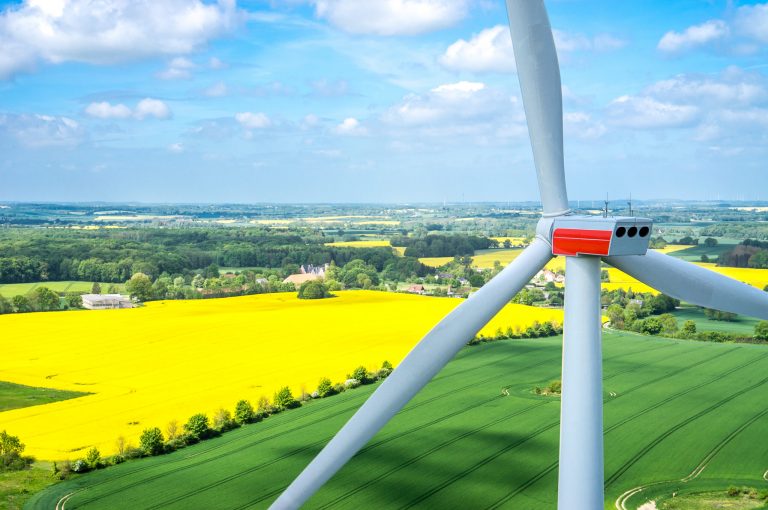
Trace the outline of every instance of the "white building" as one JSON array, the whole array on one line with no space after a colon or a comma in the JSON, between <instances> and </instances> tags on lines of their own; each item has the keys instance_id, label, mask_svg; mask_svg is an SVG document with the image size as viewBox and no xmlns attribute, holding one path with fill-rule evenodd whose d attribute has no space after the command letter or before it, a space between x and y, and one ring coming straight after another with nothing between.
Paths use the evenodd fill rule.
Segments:
<instances>
[{"instance_id":1,"label":"white building","mask_svg":"<svg viewBox=\"0 0 768 510\"><path fill-rule=\"evenodd\" d=\"M84 308L93 310L106 309L132 308L134 306L128 296L123 296L119 294L85 294L81 296L82 300L82 304Z\"/></svg>"}]
</instances>

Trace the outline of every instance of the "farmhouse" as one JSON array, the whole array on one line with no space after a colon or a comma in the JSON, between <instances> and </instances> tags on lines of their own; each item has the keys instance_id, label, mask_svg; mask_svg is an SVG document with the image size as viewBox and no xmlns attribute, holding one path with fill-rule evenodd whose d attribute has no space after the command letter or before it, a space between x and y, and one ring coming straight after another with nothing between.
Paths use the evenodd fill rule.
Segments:
<instances>
[{"instance_id":1,"label":"farmhouse","mask_svg":"<svg viewBox=\"0 0 768 510\"><path fill-rule=\"evenodd\" d=\"M93 310L102 309L109 309L132 308L133 304L127 296L123 296L119 294L85 294L81 296L82 300L82 304L84 308Z\"/></svg>"},{"instance_id":2,"label":"farmhouse","mask_svg":"<svg viewBox=\"0 0 768 510\"><path fill-rule=\"evenodd\" d=\"M298 286L305 282L315 280L319 280L323 279L323 275L315 273L299 273L290 275L283 280L283 283L292 283Z\"/></svg>"},{"instance_id":3,"label":"farmhouse","mask_svg":"<svg viewBox=\"0 0 768 510\"><path fill-rule=\"evenodd\" d=\"M411 284L406 291L407 292L417 294L423 294L425 293L425 289L423 285L419 284Z\"/></svg>"}]
</instances>

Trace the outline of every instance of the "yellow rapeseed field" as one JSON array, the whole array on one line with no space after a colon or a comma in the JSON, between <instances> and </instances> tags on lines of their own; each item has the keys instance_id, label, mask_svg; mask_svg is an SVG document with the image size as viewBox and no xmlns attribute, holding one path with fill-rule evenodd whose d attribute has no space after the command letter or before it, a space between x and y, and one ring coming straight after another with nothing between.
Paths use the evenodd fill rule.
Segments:
<instances>
[{"instance_id":1,"label":"yellow rapeseed field","mask_svg":"<svg viewBox=\"0 0 768 510\"><path fill-rule=\"evenodd\" d=\"M295 394L314 391L321 376L340 382L358 365L377 369L385 359L396 365L428 330L462 300L368 291L343 291L336 298L313 301L298 300L293 292L208 300L152 302L140 309L33 313L0 316L0 348L4 354L0 368L0 380L33 386L92 392L89 396L0 413L0 429L21 437L29 453L41 459L74 459L84 456L87 449L95 445L104 455L114 452L117 437L122 436L135 445L142 430L155 425L163 429L171 419L183 423L196 412L212 413L221 406L232 410L237 400L244 398L255 403L261 395L271 397L277 388L288 384ZM482 332L492 334L499 328L530 325L533 321L562 320L562 311L509 305Z\"/></svg>"}]
</instances>

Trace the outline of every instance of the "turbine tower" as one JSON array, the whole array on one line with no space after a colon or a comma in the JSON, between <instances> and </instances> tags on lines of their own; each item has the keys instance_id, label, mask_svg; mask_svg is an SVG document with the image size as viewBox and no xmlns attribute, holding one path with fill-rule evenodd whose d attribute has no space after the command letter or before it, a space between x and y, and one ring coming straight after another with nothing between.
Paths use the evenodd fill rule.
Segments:
<instances>
[{"instance_id":1,"label":"turbine tower","mask_svg":"<svg viewBox=\"0 0 768 510\"><path fill-rule=\"evenodd\" d=\"M553 256L567 256L563 352L558 503L559 510L598 510L604 508L600 270L602 261L668 295L693 304L768 320L768 293L700 267L648 249L652 220L634 217L584 216L572 214L568 205L564 170L561 80L553 36L543 0L506 0L513 46L543 208L535 240L499 274L450 313L428 333L316 457L270 507L274 509L298 509L422 389L487 322L522 289Z\"/></svg>"}]
</instances>

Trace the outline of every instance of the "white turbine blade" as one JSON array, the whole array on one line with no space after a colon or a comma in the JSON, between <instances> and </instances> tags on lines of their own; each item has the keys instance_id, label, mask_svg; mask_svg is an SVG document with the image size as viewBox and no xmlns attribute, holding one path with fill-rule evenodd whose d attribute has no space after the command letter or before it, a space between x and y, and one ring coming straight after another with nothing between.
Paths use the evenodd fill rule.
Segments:
<instances>
[{"instance_id":1,"label":"white turbine blade","mask_svg":"<svg viewBox=\"0 0 768 510\"><path fill-rule=\"evenodd\" d=\"M700 306L768 320L768 293L733 279L687 262L649 249L645 256L620 256L603 258L607 263L654 288L672 297Z\"/></svg>"},{"instance_id":2,"label":"white turbine blade","mask_svg":"<svg viewBox=\"0 0 768 510\"><path fill-rule=\"evenodd\" d=\"M324 484L436 375L475 334L552 258L550 246L545 242L537 239L493 279L456 308L439 323L420 341L395 370L352 417L336 435L272 505L272 509L297 509Z\"/></svg>"},{"instance_id":3,"label":"white turbine blade","mask_svg":"<svg viewBox=\"0 0 768 510\"><path fill-rule=\"evenodd\" d=\"M557 216L569 211L564 172L562 95L558 60L551 28L543 0L506 0L510 28L517 70L537 174L544 216Z\"/></svg>"}]
</instances>

